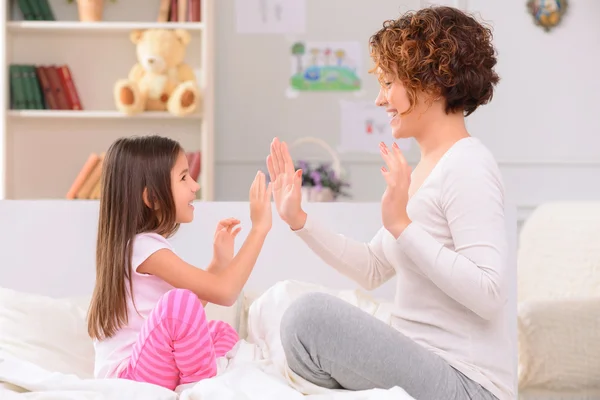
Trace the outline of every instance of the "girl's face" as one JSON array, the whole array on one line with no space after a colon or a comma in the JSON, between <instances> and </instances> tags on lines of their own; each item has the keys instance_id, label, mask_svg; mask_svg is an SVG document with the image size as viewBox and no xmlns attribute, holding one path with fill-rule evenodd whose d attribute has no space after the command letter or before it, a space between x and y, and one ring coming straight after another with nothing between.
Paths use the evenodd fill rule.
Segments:
<instances>
[{"instance_id":1,"label":"girl's face","mask_svg":"<svg viewBox=\"0 0 600 400\"><path fill-rule=\"evenodd\" d=\"M197 182L192 179L189 173L189 167L187 158L184 151L180 152L175 164L171 172L171 178L172 192L176 210L176 223L188 223L192 221L194 216L194 208L192 203L196 198L196 193L200 186Z\"/></svg>"},{"instance_id":2,"label":"girl's face","mask_svg":"<svg viewBox=\"0 0 600 400\"><path fill-rule=\"evenodd\" d=\"M378 96L376 100L376 105L384 107L390 119L389 122L392 132L392 136L396 139L415 137L419 135L428 119L426 115L430 108L423 102L421 93L417 95L417 102L410 113L403 115L399 115L410 108L410 102L404 84L397 78L390 74L384 75Z\"/></svg>"}]
</instances>

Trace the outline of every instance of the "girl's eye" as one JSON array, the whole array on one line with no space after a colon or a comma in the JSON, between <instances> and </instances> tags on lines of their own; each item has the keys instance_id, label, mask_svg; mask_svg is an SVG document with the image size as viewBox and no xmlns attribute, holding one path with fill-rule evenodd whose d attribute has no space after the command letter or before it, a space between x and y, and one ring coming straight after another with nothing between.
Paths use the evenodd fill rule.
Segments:
<instances>
[{"instance_id":1,"label":"girl's eye","mask_svg":"<svg viewBox=\"0 0 600 400\"><path fill-rule=\"evenodd\" d=\"M384 82L384 85L388 87L393 83L391 82Z\"/></svg>"},{"instance_id":2,"label":"girl's eye","mask_svg":"<svg viewBox=\"0 0 600 400\"><path fill-rule=\"evenodd\" d=\"M185 181L187 174L183 175L183 176L181 180L184 181Z\"/></svg>"}]
</instances>

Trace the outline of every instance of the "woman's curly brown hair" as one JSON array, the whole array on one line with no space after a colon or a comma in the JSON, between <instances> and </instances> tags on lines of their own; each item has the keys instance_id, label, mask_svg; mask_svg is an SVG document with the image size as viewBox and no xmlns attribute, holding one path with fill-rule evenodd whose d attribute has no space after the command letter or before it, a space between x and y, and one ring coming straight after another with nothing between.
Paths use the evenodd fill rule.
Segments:
<instances>
[{"instance_id":1,"label":"woman's curly brown hair","mask_svg":"<svg viewBox=\"0 0 600 400\"><path fill-rule=\"evenodd\" d=\"M379 79L383 80L385 75L397 76L406 88L410 104L409 109L402 114L410 113L415 106L418 90L437 96L444 96L446 103L446 113L462 111L466 117L474 112L479 106L487 103L492 99L494 87L500 79L493 69L497 62L493 45L491 30L460 10L450 7L430 7L402 15L399 19L385 21L382 28L370 38L371 56L376 66L370 72L378 71L380 75Z\"/></svg>"}]
</instances>

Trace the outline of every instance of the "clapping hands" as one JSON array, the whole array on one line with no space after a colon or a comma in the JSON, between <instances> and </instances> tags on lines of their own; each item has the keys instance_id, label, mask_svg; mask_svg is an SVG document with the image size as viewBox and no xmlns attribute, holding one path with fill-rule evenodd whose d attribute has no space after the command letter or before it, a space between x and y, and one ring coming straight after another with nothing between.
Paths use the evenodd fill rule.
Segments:
<instances>
[{"instance_id":1,"label":"clapping hands","mask_svg":"<svg viewBox=\"0 0 600 400\"><path fill-rule=\"evenodd\" d=\"M227 218L218 222L214 235L213 250L214 253L213 258L213 264L220 269L229 265L233 258L234 254L234 245L235 239L242 227L237 226L241 223L237 218Z\"/></svg>"},{"instance_id":2,"label":"clapping hands","mask_svg":"<svg viewBox=\"0 0 600 400\"><path fill-rule=\"evenodd\" d=\"M272 185L273 193L273 197L278 213L282 220L288 224L292 230L296 230L300 229L304 226L306 219L306 213L302 210L301 203L302 169L296 171L286 143L280 142L277 137L271 142L270 154L267 158L267 165Z\"/></svg>"}]
</instances>

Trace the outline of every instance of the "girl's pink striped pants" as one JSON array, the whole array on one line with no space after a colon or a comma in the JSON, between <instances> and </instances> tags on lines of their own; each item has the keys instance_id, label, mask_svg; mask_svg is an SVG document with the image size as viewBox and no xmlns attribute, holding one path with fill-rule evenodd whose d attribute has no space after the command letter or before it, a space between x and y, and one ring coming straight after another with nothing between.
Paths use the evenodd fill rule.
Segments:
<instances>
[{"instance_id":1,"label":"girl's pink striped pants","mask_svg":"<svg viewBox=\"0 0 600 400\"><path fill-rule=\"evenodd\" d=\"M196 382L216 375L217 369L216 359L230 351L239 339L234 329L228 324L222 321L207 321L204 309L198 297L189 290L175 288L164 295L150 314L140 333L138 340L135 344L127 367L119 374L119 378L155 384L174 390L178 385Z\"/></svg>"}]
</instances>

